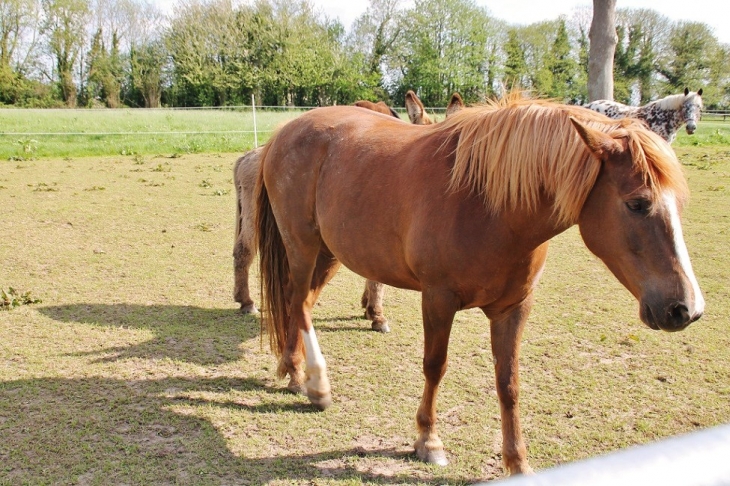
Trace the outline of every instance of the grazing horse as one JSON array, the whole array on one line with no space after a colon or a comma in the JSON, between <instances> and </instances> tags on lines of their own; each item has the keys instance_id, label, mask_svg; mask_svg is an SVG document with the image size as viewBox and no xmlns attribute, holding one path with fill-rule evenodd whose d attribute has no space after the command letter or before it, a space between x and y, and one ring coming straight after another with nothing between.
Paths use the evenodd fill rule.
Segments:
<instances>
[{"instance_id":1,"label":"grazing horse","mask_svg":"<svg viewBox=\"0 0 730 486\"><path fill-rule=\"evenodd\" d=\"M687 134L693 134L700 119L703 106L702 99L702 89L696 92L691 92L686 87L683 94L671 95L639 107L628 106L614 101L604 100L598 100L585 105L586 108L596 111L614 119L628 117L637 118L645 122L649 128L671 144L676 137L677 132L683 124L686 124L686 130Z\"/></svg>"},{"instance_id":2,"label":"grazing horse","mask_svg":"<svg viewBox=\"0 0 730 486\"><path fill-rule=\"evenodd\" d=\"M533 301L533 293L544 267L549 240L577 223L585 244L638 300L641 320L654 330L679 331L703 315L704 301L691 266L680 223L680 212L689 191L680 165L669 145L635 119L612 120L589 110L511 95L504 100L462 110L437 125L417 127L345 106L313 109L282 127L264 148L258 181L256 226L260 255L265 325L273 352L279 356L278 376L290 375L289 390L305 392L318 409L331 405L331 390L324 359L312 323L312 309L324 285L333 277L341 263L366 278L422 293L425 389L415 418L419 434L414 446L420 460L446 465L446 454L436 429L436 395L447 366L447 348L456 311L479 307L489 320L497 390L501 408L504 464L510 473L530 472L518 414L518 363L520 339Z\"/></svg>"}]
</instances>

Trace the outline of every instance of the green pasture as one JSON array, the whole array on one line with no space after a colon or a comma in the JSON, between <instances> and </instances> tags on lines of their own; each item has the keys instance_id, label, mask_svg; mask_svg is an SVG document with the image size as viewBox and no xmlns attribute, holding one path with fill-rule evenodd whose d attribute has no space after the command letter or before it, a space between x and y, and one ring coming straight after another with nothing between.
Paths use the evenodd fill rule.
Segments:
<instances>
[{"instance_id":1,"label":"green pasture","mask_svg":"<svg viewBox=\"0 0 730 486\"><path fill-rule=\"evenodd\" d=\"M302 110L256 110L256 126L250 106L247 110L186 110L180 109L148 110L144 109L94 110L42 110L0 109L0 160L28 160L33 158L120 155L155 155L178 156L184 154L223 152L228 153L243 152L255 146L254 127L258 135L258 143L264 143L276 126L302 113Z\"/></svg>"},{"instance_id":2,"label":"green pasture","mask_svg":"<svg viewBox=\"0 0 730 486\"><path fill-rule=\"evenodd\" d=\"M328 365L335 403L325 412L316 412L304 397L285 392L286 381L276 379L276 361L260 338L257 318L240 316L232 299L232 250L235 213L231 166L239 153L172 155L172 150L100 157L40 156L36 159L0 160L0 288L7 298L0 299L0 485L140 485L163 484L210 485L458 485L501 477L501 434L487 323L479 310L457 313L450 349L450 365L438 398L439 428L451 464L444 468L422 464L412 455L416 411L422 391L422 338L419 293L388 288L385 307L393 331L386 335L370 332L359 305L363 279L343 269L324 291L313 318ZM726 254L730 244L730 146L702 142L716 135L704 125L691 146L682 135L676 147L693 193L684 215L685 237L707 304L705 316L680 334L651 331L638 320L638 304L594 256L586 250L575 227L555 239L524 338L521 361L522 419L532 467L539 469L730 422L730 263Z\"/></svg>"},{"instance_id":3,"label":"green pasture","mask_svg":"<svg viewBox=\"0 0 730 486\"><path fill-rule=\"evenodd\" d=\"M301 114L302 110L269 108L256 110L256 127L253 113L249 107L245 109L164 109L154 110L142 109L91 109L66 110L0 109L0 160L31 160L35 158L132 155L141 156L179 156L185 154L214 153L241 153L265 142L277 126ZM692 145L698 146L730 144L730 122L702 121L697 132L692 137L681 131L674 145L678 147ZM438 120L443 119L443 109L430 110L431 115ZM259 135L255 140L254 127Z\"/></svg>"}]
</instances>

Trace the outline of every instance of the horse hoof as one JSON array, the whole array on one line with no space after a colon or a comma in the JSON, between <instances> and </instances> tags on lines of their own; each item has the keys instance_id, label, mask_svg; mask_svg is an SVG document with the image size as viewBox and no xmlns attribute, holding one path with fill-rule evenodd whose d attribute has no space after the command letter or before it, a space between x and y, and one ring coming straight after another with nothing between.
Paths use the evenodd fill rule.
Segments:
<instances>
[{"instance_id":1,"label":"horse hoof","mask_svg":"<svg viewBox=\"0 0 730 486\"><path fill-rule=\"evenodd\" d=\"M298 381L292 380L291 379L289 383L287 386L287 390L295 394L307 394L306 386L302 383Z\"/></svg>"},{"instance_id":2,"label":"horse hoof","mask_svg":"<svg viewBox=\"0 0 730 486\"><path fill-rule=\"evenodd\" d=\"M317 392L309 391L308 390L307 395L310 401L318 410L323 411L329 407L332 403L331 393L323 394Z\"/></svg>"},{"instance_id":3,"label":"horse hoof","mask_svg":"<svg viewBox=\"0 0 730 486\"><path fill-rule=\"evenodd\" d=\"M372 323L371 327L373 331L375 331L383 333L389 333L390 329L387 320L383 321L379 321L375 320Z\"/></svg>"},{"instance_id":4,"label":"horse hoof","mask_svg":"<svg viewBox=\"0 0 730 486\"><path fill-rule=\"evenodd\" d=\"M258 310L254 303L247 305L241 305L240 310L241 314L249 314L253 315L258 314Z\"/></svg>"},{"instance_id":5,"label":"horse hoof","mask_svg":"<svg viewBox=\"0 0 730 486\"><path fill-rule=\"evenodd\" d=\"M427 463L442 466L448 465L448 461L445 454L444 449L438 450L416 450L417 454L420 460Z\"/></svg>"}]
</instances>

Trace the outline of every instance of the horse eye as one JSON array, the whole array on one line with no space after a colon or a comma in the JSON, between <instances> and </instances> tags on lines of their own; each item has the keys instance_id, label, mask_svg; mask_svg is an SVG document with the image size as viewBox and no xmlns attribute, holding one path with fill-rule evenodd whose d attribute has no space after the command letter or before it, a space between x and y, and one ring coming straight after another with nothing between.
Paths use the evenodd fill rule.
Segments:
<instances>
[{"instance_id":1,"label":"horse eye","mask_svg":"<svg viewBox=\"0 0 730 486\"><path fill-rule=\"evenodd\" d=\"M635 200L630 200L626 202L626 206L630 211L635 213L644 214L648 213L651 205L649 200L641 199L633 199Z\"/></svg>"}]
</instances>

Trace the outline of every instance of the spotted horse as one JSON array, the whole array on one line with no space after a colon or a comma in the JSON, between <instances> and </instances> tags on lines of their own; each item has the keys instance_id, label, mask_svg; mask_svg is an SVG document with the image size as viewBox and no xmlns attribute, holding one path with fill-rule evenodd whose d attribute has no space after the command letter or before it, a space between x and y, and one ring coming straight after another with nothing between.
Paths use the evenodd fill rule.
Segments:
<instances>
[{"instance_id":1,"label":"spotted horse","mask_svg":"<svg viewBox=\"0 0 730 486\"><path fill-rule=\"evenodd\" d=\"M594 101L584 106L614 119L629 117L639 119L645 122L651 130L659 135L671 144L676 137L677 131L686 123L686 132L691 135L696 130L703 106L701 97L704 90L700 89L696 92L691 92L686 87L684 93L669 96L649 103L640 107L629 106L611 100L600 100Z\"/></svg>"}]
</instances>

